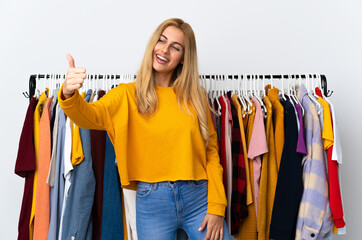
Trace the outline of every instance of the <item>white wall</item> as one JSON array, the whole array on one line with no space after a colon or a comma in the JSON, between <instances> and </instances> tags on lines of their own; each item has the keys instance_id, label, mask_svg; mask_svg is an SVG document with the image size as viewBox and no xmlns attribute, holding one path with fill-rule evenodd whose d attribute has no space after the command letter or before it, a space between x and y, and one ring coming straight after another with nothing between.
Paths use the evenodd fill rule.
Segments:
<instances>
[{"instance_id":1,"label":"white wall","mask_svg":"<svg viewBox=\"0 0 362 240\"><path fill-rule=\"evenodd\" d=\"M362 161L360 153L362 130L358 119L362 119L362 110L358 96L362 88L362 32L361 1L283 1L279 0L269 1L176 1L44 1L34 0L32 1L0 1L0 73L3 89L0 95L1 117L0 157L2 166L0 171L0 239L15 239L17 235L17 226L23 191L24 180L13 174L20 134L28 102L22 95L23 90L27 92L29 75L36 73L66 73L67 69L66 53L71 53L75 59L76 66L86 67L89 73L129 73L136 72L142 58L146 44L153 30L164 20L171 17L179 17L190 23L194 30L197 38L200 73L250 73L267 74L319 72L325 74L328 79L328 87L334 91L332 98L338 116L344 156L344 163L341 169L344 200L348 234L337 239L360 239L362 190L359 184L362 182Z\"/></svg>"}]
</instances>

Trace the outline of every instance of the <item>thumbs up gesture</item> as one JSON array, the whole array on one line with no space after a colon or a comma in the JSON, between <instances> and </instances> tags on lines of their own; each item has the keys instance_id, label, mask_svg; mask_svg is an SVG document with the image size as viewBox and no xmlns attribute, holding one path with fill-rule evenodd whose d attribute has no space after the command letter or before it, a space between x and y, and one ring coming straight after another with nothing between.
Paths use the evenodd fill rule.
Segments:
<instances>
[{"instance_id":1,"label":"thumbs up gesture","mask_svg":"<svg viewBox=\"0 0 362 240\"><path fill-rule=\"evenodd\" d=\"M66 55L66 56L69 63L69 66L66 79L63 85L63 90L62 92L65 99L69 98L73 95L75 90L81 88L86 77L86 68L76 67L75 66L73 57L69 54Z\"/></svg>"}]
</instances>

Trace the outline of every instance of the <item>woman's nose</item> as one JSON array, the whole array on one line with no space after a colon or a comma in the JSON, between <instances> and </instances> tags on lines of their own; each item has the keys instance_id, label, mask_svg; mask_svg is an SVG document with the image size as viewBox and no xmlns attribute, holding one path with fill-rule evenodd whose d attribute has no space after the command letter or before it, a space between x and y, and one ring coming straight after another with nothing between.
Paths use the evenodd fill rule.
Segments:
<instances>
[{"instance_id":1,"label":"woman's nose","mask_svg":"<svg viewBox=\"0 0 362 240\"><path fill-rule=\"evenodd\" d=\"M166 54L170 53L169 52L169 47L167 46L165 46L162 48L162 52Z\"/></svg>"}]
</instances>

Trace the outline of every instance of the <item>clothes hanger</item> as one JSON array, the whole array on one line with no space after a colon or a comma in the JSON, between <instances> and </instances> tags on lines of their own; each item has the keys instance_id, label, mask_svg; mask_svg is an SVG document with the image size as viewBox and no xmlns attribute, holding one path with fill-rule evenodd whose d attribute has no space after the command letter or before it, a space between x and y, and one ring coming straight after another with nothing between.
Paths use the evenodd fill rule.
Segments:
<instances>
[{"instance_id":1,"label":"clothes hanger","mask_svg":"<svg viewBox=\"0 0 362 240\"><path fill-rule=\"evenodd\" d=\"M317 74L317 80L320 80L316 82L319 84L319 88L322 94L322 98L325 99L326 97L324 94L324 92L322 88L322 83L321 74Z\"/></svg>"},{"instance_id":2,"label":"clothes hanger","mask_svg":"<svg viewBox=\"0 0 362 240\"><path fill-rule=\"evenodd\" d=\"M221 116L221 105L218 98L217 80L217 75L212 75L214 86L213 93L213 97L212 99L217 102L218 108L216 112L219 115L217 116Z\"/></svg>"},{"instance_id":3,"label":"clothes hanger","mask_svg":"<svg viewBox=\"0 0 362 240\"><path fill-rule=\"evenodd\" d=\"M281 75L281 87L280 94L281 92L280 96L285 102L286 100L284 93L284 75Z\"/></svg>"},{"instance_id":4,"label":"clothes hanger","mask_svg":"<svg viewBox=\"0 0 362 240\"><path fill-rule=\"evenodd\" d=\"M245 80L246 87L245 88L245 93L244 97L246 101L247 101L249 105L248 110L248 114L252 114L252 108L253 104L251 100L251 95L250 82L248 78L248 76L249 76L250 79L251 77L250 75L246 75L245 74L246 79L245 77L246 82ZM249 82L249 87L247 87L247 83Z\"/></svg>"},{"instance_id":5,"label":"clothes hanger","mask_svg":"<svg viewBox=\"0 0 362 240\"><path fill-rule=\"evenodd\" d=\"M293 77L293 81L294 85L292 85L292 95L297 105L298 104L301 108L302 112L302 116L304 116L305 112L304 108L299 100L297 96L297 92L295 87L296 83L296 78L298 75L300 80L300 76L298 73L294 79Z\"/></svg>"},{"instance_id":6,"label":"clothes hanger","mask_svg":"<svg viewBox=\"0 0 362 240\"><path fill-rule=\"evenodd\" d=\"M316 106L317 113L319 116L321 112L320 110L322 106L321 105L316 99L313 95L312 92L312 90L310 88L310 75L308 74L306 74L306 80L307 84L308 88L307 86L307 91L308 95L311 100Z\"/></svg>"},{"instance_id":7,"label":"clothes hanger","mask_svg":"<svg viewBox=\"0 0 362 240\"><path fill-rule=\"evenodd\" d=\"M265 75L262 75L262 89L261 90L262 94L262 98L264 99L266 95L265 86Z\"/></svg>"},{"instance_id":8,"label":"clothes hanger","mask_svg":"<svg viewBox=\"0 0 362 240\"><path fill-rule=\"evenodd\" d=\"M49 97L54 97L54 82L55 74L51 74L50 79L49 93Z\"/></svg>"},{"instance_id":9,"label":"clothes hanger","mask_svg":"<svg viewBox=\"0 0 362 240\"><path fill-rule=\"evenodd\" d=\"M220 79L222 83L221 85L222 87L222 96L223 94L224 98L227 93L227 82L225 80L225 75L220 75Z\"/></svg>"},{"instance_id":10,"label":"clothes hanger","mask_svg":"<svg viewBox=\"0 0 362 240\"><path fill-rule=\"evenodd\" d=\"M290 79L293 77L290 75L288 75L286 79L287 79L287 95L290 101L290 102L293 106L295 109L295 103L296 105L295 99L294 99L292 94L291 94Z\"/></svg>"},{"instance_id":11,"label":"clothes hanger","mask_svg":"<svg viewBox=\"0 0 362 240\"><path fill-rule=\"evenodd\" d=\"M313 75L312 82L312 92L314 96L318 99L319 96L317 94L315 88L318 87L318 81L317 74L313 74L312 77Z\"/></svg>"},{"instance_id":12,"label":"clothes hanger","mask_svg":"<svg viewBox=\"0 0 362 240\"><path fill-rule=\"evenodd\" d=\"M242 96L243 93L242 92L241 86L242 82L242 76L240 75L238 75L238 87L237 96L239 100L239 101L241 104L242 108L241 111L242 109L243 118L245 117L247 109L247 105L246 105L245 101Z\"/></svg>"},{"instance_id":13,"label":"clothes hanger","mask_svg":"<svg viewBox=\"0 0 362 240\"><path fill-rule=\"evenodd\" d=\"M206 92L209 92L210 88L209 83L207 80L205 75L202 75L202 79L204 83Z\"/></svg>"},{"instance_id":14,"label":"clothes hanger","mask_svg":"<svg viewBox=\"0 0 362 240\"><path fill-rule=\"evenodd\" d=\"M39 83L40 74L37 74L36 81L35 96L35 98L39 99L40 96Z\"/></svg>"},{"instance_id":15,"label":"clothes hanger","mask_svg":"<svg viewBox=\"0 0 362 240\"><path fill-rule=\"evenodd\" d=\"M85 83L85 92L88 92L89 88L90 90L90 85L91 77L88 73L87 76Z\"/></svg>"},{"instance_id":16,"label":"clothes hanger","mask_svg":"<svg viewBox=\"0 0 362 240\"><path fill-rule=\"evenodd\" d=\"M113 86L116 87L117 86L116 79L116 74L114 74L112 75L113 79Z\"/></svg>"},{"instance_id":17,"label":"clothes hanger","mask_svg":"<svg viewBox=\"0 0 362 240\"><path fill-rule=\"evenodd\" d=\"M205 79L209 78L209 84L208 93L207 91L209 99L212 101L213 101L213 90L211 78L210 76L206 76L205 74Z\"/></svg>"},{"instance_id":18,"label":"clothes hanger","mask_svg":"<svg viewBox=\"0 0 362 240\"><path fill-rule=\"evenodd\" d=\"M266 108L263 102L260 97L260 92L257 87L257 83L259 79L258 80L258 75L252 75L253 89L252 95L256 98L259 103L260 103L264 119L266 116L266 111L265 113Z\"/></svg>"},{"instance_id":19,"label":"clothes hanger","mask_svg":"<svg viewBox=\"0 0 362 240\"><path fill-rule=\"evenodd\" d=\"M263 87L264 85L264 76L262 75L261 74L260 79L258 75L257 76L257 80L258 78L257 85L257 89L259 100L261 104L264 116L265 119L267 116L267 109L265 105L263 100L262 100L265 96L265 88ZM261 89L260 85L261 79L263 84L262 87L264 89ZM263 95L264 93L264 97Z\"/></svg>"},{"instance_id":20,"label":"clothes hanger","mask_svg":"<svg viewBox=\"0 0 362 240\"><path fill-rule=\"evenodd\" d=\"M241 75L239 76L238 74L238 79L239 81L237 83L237 89L236 94L238 99L242 106L242 117L244 118L246 114L246 111L247 107L244 100L241 95L242 95L241 88L240 89L241 81Z\"/></svg>"}]
</instances>

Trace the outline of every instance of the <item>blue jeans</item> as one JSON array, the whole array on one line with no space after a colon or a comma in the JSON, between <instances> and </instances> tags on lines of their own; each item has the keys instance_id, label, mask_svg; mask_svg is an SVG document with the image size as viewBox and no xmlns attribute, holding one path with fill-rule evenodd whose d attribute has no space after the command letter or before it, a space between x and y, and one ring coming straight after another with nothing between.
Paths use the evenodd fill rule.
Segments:
<instances>
[{"instance_id":1,"label":"blue jeans","mask_svg":"<svg viewBox=\"0 0 362 240\"><path fill-rule=\"evenodd\" d=\"M136 201L136 219L138 239L143 240L145 239L150 240L154 239L161 240L172 240L176 239L176 233L178 228L184 229L190 239L195 240L206 238L207 228L206 226L203 231L198 231L206 215L207 209L208 185L206 180L198 181L185 181L149 183L143 182L138 182ZM225 220L223 228L224 234L223 239L227 240L231 239L228 230Z\"/></svg>"}]
</instances>

